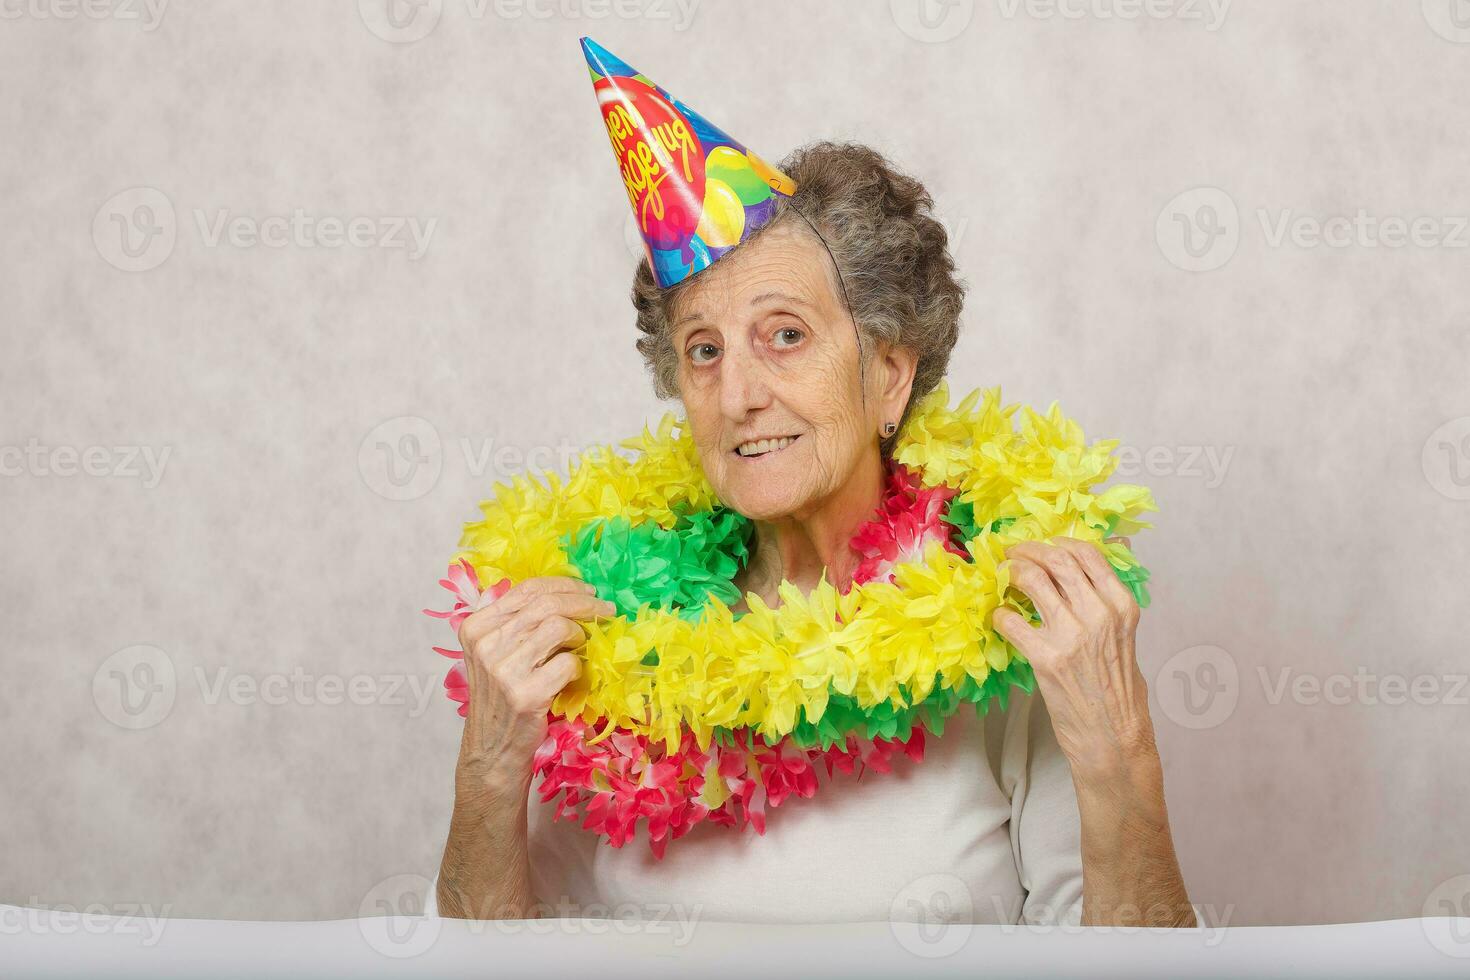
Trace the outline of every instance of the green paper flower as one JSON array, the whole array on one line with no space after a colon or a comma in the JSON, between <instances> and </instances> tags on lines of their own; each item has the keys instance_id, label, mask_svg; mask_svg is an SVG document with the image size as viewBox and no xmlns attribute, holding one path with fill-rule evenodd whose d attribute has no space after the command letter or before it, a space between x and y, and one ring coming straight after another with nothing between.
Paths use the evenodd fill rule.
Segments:
<instances>
[{"instance_id":1,"label":"green paper flower","mask_svg":"<svg viewBox=\"0 0 1470 980\"><path fill-rule=\"evenodd\" d=\"M595 586L598 596L615 604L620 615L635 616L643 604L696 617L711 595L730 606L741 596L732 579L749 557L748 541L753 527L745 517L725 507L697 513L679 513L674 527L668 530L651 521L634 526L626 517L594 520L562 538L562 547L583 579Z\"/></svg>"}]
</instances>

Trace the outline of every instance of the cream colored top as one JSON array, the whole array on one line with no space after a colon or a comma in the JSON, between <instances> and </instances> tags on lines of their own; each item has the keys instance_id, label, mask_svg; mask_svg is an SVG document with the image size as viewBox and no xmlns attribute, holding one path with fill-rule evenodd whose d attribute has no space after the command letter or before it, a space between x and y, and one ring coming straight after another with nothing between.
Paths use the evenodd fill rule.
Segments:
<instances>
[{"instance_id":1,"label":"cream colored top","mask_svg":"<svg viewBox=\"0 0 1470 980\"><path fill-rule=\"evenodd\" d=\"M945 921L983 923L1080 924L1082 889L1079 813L1069 765L1059 749L1041 695L1014 691L1004 712L995 701L984 718L965 706L951 719L942 738L929 737L922 764L899 756L889 774L848 775L819 771L820 788L812 799L791 798L768 811L765 836L703 823L669 846L662 861L654 859L643 836L616 850L570 821L551 820L554 803L542 804L532 790L528 831L533 891L556 915L791 923L850 921ZM426 914L436 915L437 875L428 890Z\"/></svg>"}]
</instances>

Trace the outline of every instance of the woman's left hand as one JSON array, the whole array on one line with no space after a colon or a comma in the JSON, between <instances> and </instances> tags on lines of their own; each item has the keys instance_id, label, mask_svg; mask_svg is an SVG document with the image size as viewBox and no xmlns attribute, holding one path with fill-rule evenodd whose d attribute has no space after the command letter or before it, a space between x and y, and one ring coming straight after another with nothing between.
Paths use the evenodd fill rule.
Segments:
<instances>
[{"instance_id":1,"label":"woman's left hand","mask_svg":"<svg viewBox=\"0 0 1470 980\"><path fill-rule=\"evenodd\" d=\"M1198 920L1183 883L1174 849L1164 798L1162 769L1148 708L1147 689L1135 656L1135 634L1141 612L1130 590L1122 584L1097 545L1061 535L1051 543L1023 542L1006 548L1011 583L1029 597L1043 620L1039 628L1011 608L996 609L994 627L1029 660L1060 746L1070 764L1078 801L1083 869L1083 925L1194 927Z\"/></svg>"},{"instance_id":2,"label":"woman's left hand","mask_svg":"<svg viewBox=\"0 0 1470 980\"><path fill-rule=\"evenodd\" d=\"M1048 543L1027 541L1006 548L1011 583L1030 599L1043 620L1038 628L1010 607L995 610L994 628L1030 662L1060 745L1072 768L1074 779L1107 785L1140 769L1157 765L1158 755L1148 705L1147 688L1135 655L1135 635L1140 616L1139 605L1095 544L1060 535Z\"/></svg>"}]
</instances>

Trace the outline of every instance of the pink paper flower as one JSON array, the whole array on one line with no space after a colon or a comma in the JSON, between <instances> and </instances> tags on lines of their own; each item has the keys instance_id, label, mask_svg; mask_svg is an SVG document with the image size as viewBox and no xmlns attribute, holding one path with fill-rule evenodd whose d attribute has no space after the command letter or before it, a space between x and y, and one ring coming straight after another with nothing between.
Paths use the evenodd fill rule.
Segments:
<instances>
[{"instance_id":1,"label":"pink paper flower","mask_svg":"<svg viewBox=\"0 0 1470 980\"><path fill-rule=\"evenodd\" d=\"M854 734L826 749L797 747L788 737L771 744L747 730L735 731L727 744L716 741L703 750L688 730L672 753L662 741L620 729L592 744L599 731L581 720L548 716L548 733L532 759L542 803L555 801L554 819L577 820L616 848L625 845L643 828L653 855L662 859L668 845L705 821L741 832L748 825L758 834L765 833L767 813L792 797L811 798L819 791L818 764L828 774L888 773L900 753L917 762L923 760L925 730L916 726L906 741L861 738ZM959 555L965 553L951 541L952 528L940 519L954 490L944 487L923 490L916 477L900 464L891 464L877 516L863 526L853 540L853 548L863 556L852 583L891 579L895 564L921 558L925 545L936 540ZM440 582L455 598L449 611L423 610L428 615L447 620L456 632L465 618L502 596L512 585L508 578L483 591L474 567L461 558ZM459 703L459 715L467 715L469 692L460 650L435 647L436 652L456 660L444 681L447 697Z\"/></svg>"},{"instance_id":2,"label":"pink paper flower","mask_svg":"<svg viewBox=\"0 0 1470 980\"><path fill-rule=\"evenodd\" d=\"M440 584L455 596L454 605L448 611L422 610L429 616L447 620L456 633L465 618L499 598L510 589L512 584L509 578L504 578L488 591L482 591L476 570L466 559L462 559L450 566L445 579L440 579ZM458 714L467 716L469 694L467 680L462 662L453 665L444 680L447 697L459 703ZM463 661L463 651L435 646L435 652L452 659Z\"/></svg>"}]
</instances>

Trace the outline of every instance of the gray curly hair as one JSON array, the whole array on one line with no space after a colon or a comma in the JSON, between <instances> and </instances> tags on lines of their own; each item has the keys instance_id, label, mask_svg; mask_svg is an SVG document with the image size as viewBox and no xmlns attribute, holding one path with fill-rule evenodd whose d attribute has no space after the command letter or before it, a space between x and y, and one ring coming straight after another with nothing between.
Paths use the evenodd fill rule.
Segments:
<instances>
[{"instance_id":1,"label":"gray curly hair","mask_svg":"<svg viewBox=\"0 0 1470 980\"><path fill-rule=\"evenodd\" d=\"M791 198L777 197L776 212L768 223L736 247L740 249L772 227L792 220L811 225L820 235L836 265L848 313L858 327L861 365L865 371L878 341L916 354L916 372L899 431L915 403L934 389L944 377L957 336L965 286L956 276L945 229L933 215L933 199L922 183L898 170L876 150L861 144L821 141L799 147L777 165L797 183L796 193ZM653 378L657 398L677 397L679 361L671 330L679 297L696 276L665 289L658 287L646 257L635 272L631 295L641 335L636 344ZM897 432L881 442L886 457L897 438Z\"/></svg>"}]
</instances>

